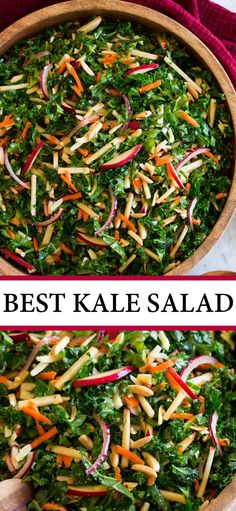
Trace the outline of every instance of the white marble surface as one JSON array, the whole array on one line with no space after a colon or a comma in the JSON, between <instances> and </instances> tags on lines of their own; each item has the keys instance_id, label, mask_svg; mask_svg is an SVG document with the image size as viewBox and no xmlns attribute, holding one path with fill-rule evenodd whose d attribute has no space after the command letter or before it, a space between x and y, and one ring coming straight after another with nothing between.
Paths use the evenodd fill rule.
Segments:
<instances>
[{"instance_id":1,"label":"white marble surface","mask_svg":"<svg viewBox=\"0 0 236 511\"><path fill-rule=\"evenodd\" d=\"M236 271L236 213L235 213L230 224L223 235L220 239L212 249L188 274L191 275L199 275L205 272L210 271L217 270L221 270L228 269L226 270ZM236 12L236 0L213 0L217 3L231 10L232 11Z\"/></svg>"}]
</instances>

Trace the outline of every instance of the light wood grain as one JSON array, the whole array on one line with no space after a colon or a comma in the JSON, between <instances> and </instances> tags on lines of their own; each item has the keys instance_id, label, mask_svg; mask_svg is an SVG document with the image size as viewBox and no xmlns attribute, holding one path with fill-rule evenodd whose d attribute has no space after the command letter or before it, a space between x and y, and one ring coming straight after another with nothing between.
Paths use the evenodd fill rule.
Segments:
<instances>
[{"instance_id":1,"label":"light wood grain","mask_svg":"<svg viewBox=\"0 0 236 511\"><path fill-rule=\"evenodd\" d=\"M51 6L31 14L20 20L0 34L0 55L5 53L14 43L25 37L30 36L39 32L46 28L70 21L77 20L81 20L90 16L100 14L110 19L123 19L141 23L153 30L160 31L169 31L195 54L197 59L210 69L218 82L225 95L232 118L234 129L234 140L236 137L236 95L232 84L222 66L209 49L194 35L180 24L168 17L160 13L149 8L125 2L105 0L73 0ZM236 203L236 161L234 161L232 172L232 186L226 203L223 211L217 222L209 235L193 255L180 264L177 268L169 272L168 275L179 275L184 274L190 270L204 255L206 255L223 233L235 209ZM2 274L15 275L16 271L13 265L11 267L3 267L0 262ZM24 272L19 272L24 275Z\"/></svg>"},{"instance_id":2,"label":"light wood grain","mask_svg":"<svg viewBox=\"0 0 236 511\"><path fill-rule=\"evenodd\" d=\"M32 487L30 484L23 482L19 479L10 479L5 481L0 482L0 511L27 511L26 506L33 498L33 494Z\"/></svg>"}]
</instances>

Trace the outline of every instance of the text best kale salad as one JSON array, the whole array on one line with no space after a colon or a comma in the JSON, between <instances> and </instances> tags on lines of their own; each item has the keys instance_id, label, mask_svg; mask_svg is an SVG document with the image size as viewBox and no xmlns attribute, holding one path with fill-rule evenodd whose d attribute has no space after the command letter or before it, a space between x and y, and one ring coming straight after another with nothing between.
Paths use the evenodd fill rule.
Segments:
<instances>
[{"instance_id":1,"label":"text best kale salad","mask_svg":"<svg viewBox=\"0 0 236 511\"><path fill-rule=\"evenodd\" d=\"M0 480L16 478L33 483L35 494L28 506L28 511L169 511L204 511L208 505L232 479L236 469L236 388L234 343L236 336L235 332L181 331L129 331L107 336L106 332L72 331L43 332L0 334Z\"/></svg>"},{"instance_id":2,"label":"text best kale salad","mask_svg":"<svg viewBox=\"0 0 236 511\"><path fill-rule=\"evenodd\" d=\"M109 274L158 275L175 268L195 251L211 231L224 206L230 186L230 171L232 160L232 129L230 117L224 97L211 73L172 36L152 33L142 26L125 21L110 22L98 16L84 25L68 24L46 30L35 37L17 43L0 60L0 246L1 254L13 263L37 274Z\"/></svg>"}]
</instances>

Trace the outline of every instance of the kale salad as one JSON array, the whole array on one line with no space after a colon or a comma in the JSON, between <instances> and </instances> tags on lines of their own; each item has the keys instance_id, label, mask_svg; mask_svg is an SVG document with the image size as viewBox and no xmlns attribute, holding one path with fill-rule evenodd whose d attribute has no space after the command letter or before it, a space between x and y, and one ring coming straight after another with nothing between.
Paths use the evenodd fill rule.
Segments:
<instances>
[{"instance_id":1,"label":"kale salad","mask_svg":"<svg viewBox=\"0 0 236 511\"><path fill-rule=\"evenodd\" d=\"M236 441L235 332L189 331L128 331L116 333L85 331L48 331L46 332L0 333L0 480L20 478L33 484L36 493L28 506L29 511L53 510L57 511L204 511L210 502L231 481L236 470Z\"/></svg>"},{"instance_id":2,"label":"kale salad","mask_svg":"<svg viewBox=\"0 0 236 511\"><path fill-rule=\"evenodd\" d=\"M211 73L171 35L152 33L143 26L125 21L110 22L98 16L84 25L71 23L46 30L34 37L18 42L0 60L0 249L3 256L31 272L42 274L111 274L156 275L165 273L175 268L195 251L211 231L224 206L231 183L230 174L232 159L232 125L224 96Z\"/></svg>"}]
</instances>

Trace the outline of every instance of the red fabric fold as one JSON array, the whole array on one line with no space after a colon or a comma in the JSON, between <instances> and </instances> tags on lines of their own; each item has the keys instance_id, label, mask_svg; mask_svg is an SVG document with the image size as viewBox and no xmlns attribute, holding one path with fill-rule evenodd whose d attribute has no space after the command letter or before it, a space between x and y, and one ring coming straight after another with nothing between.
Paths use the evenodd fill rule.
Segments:
<instances>
[{"instance_id":1,"label":"red fabric fold","mask_svg":"<svg viewBox=\"0 0 236 511\"><path fill-rule=\"evenodd\" d=\"M236 86L236 13L233 13L209 0L128 0L132 2L140 4L161 12L171 17L186 27L196 35L207 45L220 61L228 73L235 86ZM58 0L0 0L0 10L1 14L0 23L0 30L2 30L19 18L29 13L46 6L58 3Z\"/></svg>"}]
</instances>

